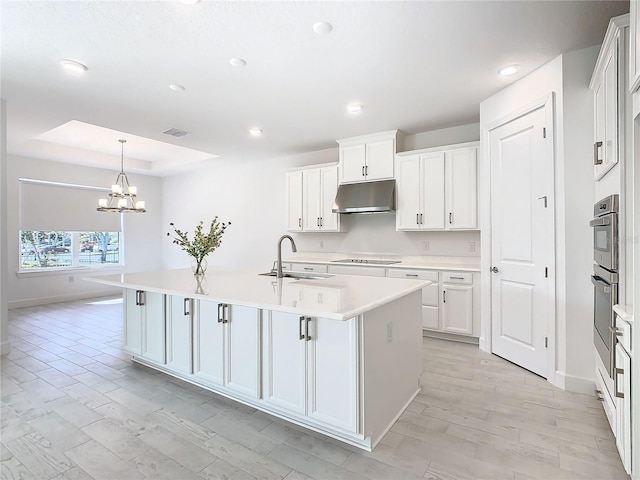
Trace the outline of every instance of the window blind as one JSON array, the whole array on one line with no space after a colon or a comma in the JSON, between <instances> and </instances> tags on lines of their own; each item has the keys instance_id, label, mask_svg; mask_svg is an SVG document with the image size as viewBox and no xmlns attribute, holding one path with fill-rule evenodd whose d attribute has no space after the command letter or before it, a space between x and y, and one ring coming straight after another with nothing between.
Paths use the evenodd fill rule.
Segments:
<instances>
[{"instance_id":1,"label":"window blind","mask_svg":"<svg viewBox=\"0 0 640 480\"><path fill-rule=\"evenodd\" d=\"M19 224L20 230L50 231L76 231L87 232L91 231L112 232L121 231L121 214L100 212L96 211L98 198L108 196L109 189L99 187L52 182L48 181L19 178Z\"/></svg>"}]
</instances>

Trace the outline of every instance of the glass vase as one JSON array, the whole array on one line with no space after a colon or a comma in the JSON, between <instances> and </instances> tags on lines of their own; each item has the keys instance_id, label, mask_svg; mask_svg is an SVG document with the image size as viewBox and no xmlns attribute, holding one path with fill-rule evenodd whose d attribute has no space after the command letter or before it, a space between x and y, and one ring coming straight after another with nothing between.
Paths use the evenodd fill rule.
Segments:
<instances>
[{"instance_id":1,"label":"glass vase","mask_svg":"<svg viewBox=\"0 0 640 480\"><path fill-rule=\"evenodd\" d=\"M192 269L194 275L198 276L202 276L205 274L208 264L207 265L207 260L203 258L199 261L196 259L193 260L191 265Z\"/></svg>"}]
</instances>

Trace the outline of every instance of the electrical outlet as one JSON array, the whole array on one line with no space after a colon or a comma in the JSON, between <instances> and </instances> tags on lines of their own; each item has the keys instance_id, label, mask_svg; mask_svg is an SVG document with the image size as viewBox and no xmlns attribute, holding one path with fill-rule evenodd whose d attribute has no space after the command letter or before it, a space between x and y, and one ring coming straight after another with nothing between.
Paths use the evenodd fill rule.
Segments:
<instances>
[{"instance_id":1,"label":"electrical outlet","mask_svg":"<svg viewBox=\"0 0 640 480\"><path fill-rule=\"evenodd\" d=\"M324 249L324 242L322 239L319 243L319 245L320 249Z\"/></svg>"},{"instance_id":2,"label":"electrical outlet","mask_svg":"<svg viewBox=\"0 0 640 480\"><path fill-rule=\"evenodd\" d=\"M393 341L393 323L391 322L387 324L387 342L389 343Z\"/></svg>"},{"instance_id":3,"label":"electrical outlet","mask_svg":"<svg viewBox=\"0 0 640 480\"><path fill-rule=\"evenodd\" d=\"M423 244L423 250L425 251L429 251L429 248L430 246L428 241L424 241Z\"/></svg>"},{"instance_id":4,"label":"electrical outlet","mask_svg":"<svg viewBox=\"0 0 640 480\"><path fill-rule=\"evenodd\" d=\"M468 242L468 246L469 252L475 252L476 250L476 246L475 242Z\"/></svg>"}]
</instances>

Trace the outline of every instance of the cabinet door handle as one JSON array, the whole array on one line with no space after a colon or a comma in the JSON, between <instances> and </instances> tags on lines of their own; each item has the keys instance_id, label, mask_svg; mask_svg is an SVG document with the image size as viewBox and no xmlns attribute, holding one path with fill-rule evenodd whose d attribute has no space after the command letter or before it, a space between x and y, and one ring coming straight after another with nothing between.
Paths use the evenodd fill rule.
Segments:
<instances>
[{"instance_id":1,"label":"cabinet door handle","mask_svg":"<svg viewBox=\"0 0 640 480\"><path fill-rule=\"evenodd\" d=\"M365 166L362 166L362 175L363 177L366 176L365 173Z\"/></svg>"},{"instance_id":2,"label":"cabinet door handle","mask_svg":"<svg viewBox=\"0 0 640 480\"><path fill-rule=\"evenodd\" d=\"M311 320L311 317L306 317L305 327L305 331L306 341L310 341L311 339L310 335L309 334L309 324Z\"/></svg>"},{"instance_id":3,"label":"cabinet door handle","mask_svg":"<svg viewBox=\"0 0 640 480\"><path fill-rule=\"evenodd\" d=\"M604 396L603 398L602 392L601 390L595 389L594 392L595 392L596 400L599 401L604 401Z\"/></svg>"},{"instance_id":4,"label":"cabinet door handle","mask_svg":"<svg viewBox=\"0 0 640 480\"><path fill-rule=\"evenodd\" d=\"M317 217L317 226L320 227L320 217Z\"/></svg>"},{"instance_id":5,"label":"cabinet door handle","mask_svg":"<svg viewBox=\"0 0 640 480\"><path fill-rule=\"evenodd\" d=\"M614 385L615 397L620 398L624 398L624 392L620 392L618 389L618 375L623 374L624 374L624 369L620 368L614 368Z\"/></svg>"},{"instance_id":6,"label":"cabinet door handle","mask_svg":"<svg viewBox=\"0 0 640 480\"><path fill-rule=\"evenodd\" d=\"M224 304L223 313L224 311L224 316L223 323L229 323L230 319L230 305L228 304Z\"/></svg>"},{"instance_id":7,"label":"cabinet door handle","mask_svg":"<svg viewBox=\"0 0 640 480\"><path fill-rule=\"evenodd\" d=\"M302 226L302 219L303 218L299 217L299 221L298 224L301 229Z\"/></svg>"},{"instance_id":8,"label":"cabinet door handle","mask_svg":"<svg viewBox=\"0 0 640 480\"><path fill-rule=\"evenodd\" d=\"M599 149L604 144L600 141L598 141L594 143L594 165L600 165L603 163L603 159L599 158Z\"/></svg>"},{"instance_id":9,"label":"cabinet door handle","mask_svg":"<svg viewBox=\"0 0 640 480\"><path fill-rule=\"evenodd\" d=\"M305 335L303 332L303 324L305 320L305 318L304 316L300 316L299 319L299 338L300 340L304 340L305 339Z\"/></svg>"},{"instance_id":10,"label":"cabinet door handle","mask_svg":"<svg viewBox=\"0 0 640 480\"><path fill-rule=\"evenodd\" d=\"M323 227L323 217L320 217L320 227Z\"/></svg>"},{"instance_id":11,"label":"cabinet door handle","mask_svg":"<svg viewBox=\"0 0 640 480\"><path fill-rule=\"evenodd\" d=\"M443 290L443 303L446 303L446 290Z\"/></svg>"},{"instance_id":12,"label":"cabinet door handle","mask_svg":"<svg viewBox=\"0 0 640 480\"><path fill-rule=\"evenodd\" d=\"M189 298L185 298L184 300L183 307L183 312L185 316L191 315L190 314L190 300Z\"/></svg>"},{"instance_id":13,"label":"cabinet door handle","mask_svg":"<svg viewBox=\"0 0 640 480\"><path fill-rule=\"evenodd\" d=\"M365 165L365 176L368 176L368 165Z\"/></svg>"},{"instance_id":14,"label":"cabinet door handle","mask_svg":"<svg viewBox=\"0 0 640 480\"><path fill-rule=\"evenodd\" d=\"M419 225L420 223L419 221L420 215L418 212L416 215L416 224Z\"/></svg>"},{"instance_id":15,"label":"cabinet door handle","mask_svg":"<svg viewBox=\"0 0 640 480\"><path fill-rule=\"evenodd\" d=\"M218 323L224 323L224 304L218 304Z\"/></svg>"},{"instance_id":16,"label":"cabinet door handle","mask_svg":"<svg viewBox=\"0 0 640 480\"><path fill-rule=\"evenodd\" d=\"M420 224L423 224L423 215L424 214L420 213Z\"/></svg>"},{"instance_id":17,"label":"cabinet door handle","mask_svg":"<svg viewBox=\"0 0 640 480\"><path fill-rule=\"evenodd\" d=\"M140 306L143 305L142 302L141 298L142 296L142 291L140 290L136 290L135 297L136 306Z\"/></svg>"},{"instance_id":18,"label":"cabinet door handle","mask_svg":"<svg viewBox=\"0 0 640 480\"><path fill-rule=\"evenodd\" d=\"M452 212L450 212L449 215L449 224L452 224Z\"/></svg>"}]
</instances>

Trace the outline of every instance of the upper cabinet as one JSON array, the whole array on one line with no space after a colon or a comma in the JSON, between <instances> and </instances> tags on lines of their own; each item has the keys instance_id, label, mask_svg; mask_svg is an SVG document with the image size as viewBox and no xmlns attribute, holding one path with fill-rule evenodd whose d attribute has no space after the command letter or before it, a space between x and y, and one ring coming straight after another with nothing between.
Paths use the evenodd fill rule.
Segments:
<instances>
[{"instance_id":1,"label":"upper cabinet","mask_svg":"<svg viewBox=\"0 0 640 480\"><path fill-rule=\"evenodd\" d=\"M469 143L402 153L397 156L397 199L396 222L397 230L472 230L477 228L477 142Z\"/></svg>"},{"instance_id":2,"label":"upper cabinet","mask_svg":"<svg viewBox=\"0 0 640 480\"><path fill-rule=\"evenodd\" d=\"M338 166L333 164L289 172L286 177L287 193L288 225L288 231L295 232L340 232L340 218L338 214L331 212L338 187Z\"/></svg>"},{"instance_id":3,"label":"upper cabinet","mask_svg":"<svg viewBox=\"0 0 640 480\"><path fill-rule=\"evenodd\" d=\"M399 142L403 138L398 130L391 131L339 140L339 183L353 183L389 179L394 178L394 161Z\"/></svg>"},{"instance_id":4,"label":"upper cabinet","mask_svg":"<svg viewBox=\"0 0 640 480\"><path fill-rule=\"evenodd\" d=\"M628 80L630 93L636 92L640 86L640 9L638 5L638 0L630 0L630 42L629 65L629 76Z\"/></svg>"},{"instance_id":5,"label":"upper cabinet","mask_svg":"<svg viewBox=\"0 0 640 480\"><path fill-rule=\"evenodd\" d=\"M621 139L620 129L624 124L624 103L619 100L625 96L626 88L625 62L629 19L628 15L612 18L605 36L591 81L590 86L593 93L594 109L594 136L593 151L594 177L597 182L619 162Z\"/></svg>"}]
</instances>

